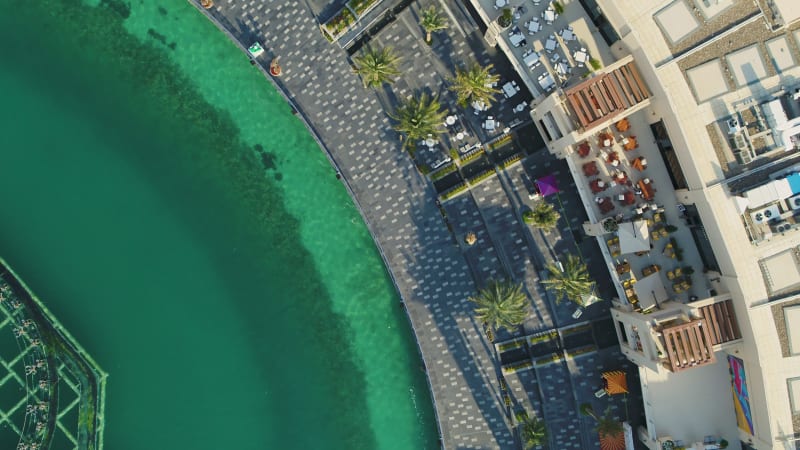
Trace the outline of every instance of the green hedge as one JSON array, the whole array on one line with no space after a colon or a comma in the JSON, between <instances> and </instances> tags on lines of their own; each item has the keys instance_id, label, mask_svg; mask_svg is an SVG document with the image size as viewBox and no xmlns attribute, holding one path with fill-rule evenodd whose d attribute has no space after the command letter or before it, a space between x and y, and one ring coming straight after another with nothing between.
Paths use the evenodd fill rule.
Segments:
<instances>
[{"instance_id":1,"label":"green hedge","mask_svg":"<svg viewBox=\"0 0 800 450\"><path fill-rule=\"evenodd\" d=\"M513 365L501 367L504 374L509 374L514 373L519 371L533 368L533 362L529 361L524 361Z\"/></svg>"},{"instance_id":2,"label":"green hedge","mask_svg":"<svg viewBox=\"0 0 800 450\"><path fill-rule=\"evenodd\" d=\"M458 167L453 163L446 165L439 169L433 172L430 176L431 181L435 181L440 179L447 175L452 173L456 171Z\"/></svg>"},{"instance_id":3,"label":"green hedge","mask_svg":"<svg viewBox=\"0 0 800 450\"><path fill-rule=\"evenodd\" d=\"M497 349L498 347L498 352L502 352L522 347L525 341L524 339L518 339L513 341L512 341L501 344L498 344Z\"/></svg>"},{"instance_id":4,"label":"green hedge","mask_svg":"<svg viewBox=\"0 0 800 450\"><path fill-rule=\"evenodd\" d=\"M529 337L528 340L529 344L532 345L553 340L558 338L558 334L555 330L543 334Z\"/></svg>"},{"instance_id":5,"label":"green hedge","mask_svg":"<svg viewBox=\"0 0 800 450\"><path fill-rule=\"evenodd\" d=\"M588 345L586 346L580 347L567 352L567 356L573 358L578 356L596 351L597 349L595 345Z\"/></svg>"},{"instance_id":6,"label":"green hedge","mask_svg":"<svg viewBox=\"0 0 800 450\"><path fill-rule=\"evenodd\" d=\"M500 163L500 169L504 169L521 160L522 158L522 154L518 154L506 159Z\"/></svg>"},{"instance_id":7,"label":"green hedge","mask_svg":"<svg viewBox=\"0 0 800 450\"><path fill-rule=\"evenodd\" d=\"M462 182L439 196L443 200L447 200L468 189L468 186Z\"/></svg>"},{"instance_id":8,"label":"green hedge","mask_svg":"<svg viewBox=\"0 0 800 450\"><path fill-rule=\"evenodd\" d=\"M494 169L490 169L486 171L479 174L468 180L471 186L472 185L478 184L480 182L494 175L496 175L496 173Z\"/></svg>"},{"instance_id":9,"label":"green hedge","mask_svg":"<svg viewBox=\"0 0 800 450\"><path fill-rule=\"evenodd\" d=\"M497 148L499 148L510 142L513 138L510 134L506 134L497 140L489 144L489 148L493 150Z\"/></svg>"},{"instance_id":10,"label":"green hedge","mask_svg":"<svg viewBox=\"0 0 800 450\"><path fill-rule=\"evenodd\" d=\"M367 10L372 6L378 2L378 0L351 0L348 5L356 14L360 16Z\"/></svg>"},{"instance_id":11,"label":"green hedge","mask_svg":"<svg viewBox=\"0 0 800 450\"><path fill-rule=\"evenodd\" d=\"M485 154L485 150L484 149L480 149L480 150L470 154L461 158L461 164L464 165L476 159Z\"/></svg>"},{"instance_id":12,"label":"green hedge","mask_svg":"<svg viewBox=\"0 0 800 450\"><path fill-rule=\"evenodd\" d=\"M545 365L553 362L557 362L562 360L563 359L563 355L559 353L554 353L550 355L536 360L536 365Z\"/></svg>"}]
</instances>

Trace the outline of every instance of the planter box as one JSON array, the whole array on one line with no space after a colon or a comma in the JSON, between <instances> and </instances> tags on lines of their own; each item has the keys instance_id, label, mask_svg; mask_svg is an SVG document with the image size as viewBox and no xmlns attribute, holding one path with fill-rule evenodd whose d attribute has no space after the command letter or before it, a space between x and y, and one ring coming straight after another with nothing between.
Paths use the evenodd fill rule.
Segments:
<instances>
[{"instance_id":1,"label":"planter box","mask_svg":"<svg viewBox=\"0 0 800 450\"><path fill-rule=\"evenodd\" d=\"M348 31L355 22L355 17L351 11L346 7L339 12L339 13L324 24L321 27L325 34L333 40L337 39L343 34Z\"/></svg>"},{"instance_id":2,"label":"planter box","mask_svg":"<svg viewBox=\"0 0 800 450\"><path fill-rule=\"evenodd\" d=\"M356 15L360 17L370 10L380 2L380 0L350 0L347 5Z\"/></svg>"}]
</instances>

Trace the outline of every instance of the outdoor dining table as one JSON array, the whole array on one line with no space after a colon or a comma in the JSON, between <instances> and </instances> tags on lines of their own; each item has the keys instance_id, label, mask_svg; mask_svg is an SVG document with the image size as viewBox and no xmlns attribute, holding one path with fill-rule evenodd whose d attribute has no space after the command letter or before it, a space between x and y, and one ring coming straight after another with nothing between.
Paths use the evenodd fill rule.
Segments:
<instances>
[{"instance_id":1,"label":"outdoor dining table","mask_svg":"<svg viewBox=\"0 0 800 450\"><path fill-rule=\"evenodd\" d=\"M556 70L559 74L564 75L568 74L570 71L569 67L566 63L562 61L563 62L558 62L556 65Z\"/></svg>"},{"instance_id":2,"label":"outdoor dining table","mask_svg":"<svg viewBox=\"0 0 800 450\"><path fill-rule=\"evenodd\" d=\"M646 158L639 156L641 157L635 158L631 164L631 165L638 170L641 171L645 170L647 167L647 162Z\"/></svg>"},{"instance_id":3,"label":"outdoor dining table","mask_svg":"<svg viewBox=\"0 0 800 450\"><path fill-rule=\"evenodd\" d=\"M532 34L536 33L541 29L541 25L537 18L533 18L532 20L528 22L527 27L530 34Z\"/></svg>"},{"instance_id":4,"label":"outdoor dining table","mask_svg":"<svg viewBox=\"0 0 800 450\"><path fill-rule=\"evenodd\" d=\"M555 83L555 81L552 76L548 73L542 75L538 81L540 86L545 90L549 90Z\"/></svg>"},{"instance_id":5,"label":"outdoor dining table","mask_svg":"<svg viewBox=\"0 0 800 450\"><path fill-rule=\"evenodd\" d=\"M502 89L504 93L507 98L513 97L519 90L512 82L506 82L502 87Z\"/></svg>"},{"instance_id":6,"label":"outdoor dining table","mask_svg":"<svg viewBox=\"0 0 800 450\"><path fill-rule=\"evenodd\" d=\"M582 168L583 168L584 175L588 177L593 176L598 174L599 172L597 165L595 161L591 161L589 162L584 164Z\"/></svg>"},{"instance_id":7,"label":"outdoor dining table","mask_svg":"<svg viewBox=\"0 0 800 450\"><path fill-rule=\"evenodd\" d=\"M487 109L486 104L482 101L475 100L472 103L473 108L477 111L483 111Z\"/></svg>"},{"instance_id":8,"label":"outdoor dining table","mask_svg":"<svg viewBox=\"0 0 800 450\"><path fill-rule=\"evenodd\" d=\"M627 190L622 194L620 194L618 198L620 202L624 205L628 206L632 205L636 202L636 198L633 192L629 190Z\"/></svg>"},{"instance_id":9,"label":"outdoor dining table","mask_svg":"<svg viewBox=\"0 0 800 450\"><path fill-rule=\"evenodd\" d=\"M573 58L577 63L582 64L583 64L587 61L588 57L587 53L583 50L580 50L573 53Z\"/></svg>"},{"instance_id":10,"label":"outdoor dining table","mask_svg":"<svg viewBox=\"0 0 800 450\"><path fill-rule=\"evenodd\" d=\"M456 121L456 116L452 115L446 117L445 122L448 125L454 125Z\"/></svg>"},{"instance_id":11,"label":"outdoor dining table","mask_svg":"<svg viewBox=\"0 0 800 450\"><path fill-rule=\"evenodd\" d=\"M624 150L629 151L633 150L637 148L638 148L638 143L636 139L636 136L632 136L625 138L622 143Z\"/></svg>"},{"instance_id":12,"label":"outdoor dining table","mask_svg":"<svg viewBox=\"0 0 800 450\"><path fill-rule=\"evenodd\" d=\"M496 8L502 8L508 4L508 1L506 0L495 0L495 4Z\"/></svg>"},{"instance_id":13,"label":"outdoor dining table","mask_svg":"<svg viewBox=\"0 0 800 450\"><path fill-rule=\"evenodd\" d=\"M586 157L590 154L591 150L590 144L588 142L584 141L579 144L578 149L578 154L582 157Z\"/></svg>"},{"instance_id":14,"label":"outdoor dining table","mask_svg":"<svg viewBox=\"0 0 800 450\"><path fill-rule=\"evenodd\" d=\"M547 41L545 43L545 50L549 52L551 52L556 49L556 44L557 44L555 39L551 37L549 37Z\"/></svg>"},{"instance_id":15,"label":"outdoor dining table","mask_svg":"<svg viewBox=\"0 0 800 450\"><path fill-rule=\"evenodd\" d=\"M601 212L601 213L606 214L614 210L615 208L609 197L603 197L599 199L598 200L598 205Z\"/></svg>"},{"instance_id":16,"label":"outdoor dining table","mask_svg":"<svg viewBox=\"0 0 800 450\"><path fill-rule=\"evenodd\" d=\"M630 126L629 120L626 118L621 119L623 120L618 121L615 125L616 129L620 132L624 132L628 130Z\"/></svg>"},{"instance_id":17,"label":"outdoor dining table","mask_svg":"<svg viewBox=\"0 0 800 450\"><path fill-rule=\"evenodd\" d=\"M660 266L659 266L655 264L652 264L647 266L642 269L642 273L644 277L648 276L656 272L660 271Z\"/></svg>"},{"instance_id":18,"label":"outdoor dining table","mask_svg":"<svg viewBox=\"0 0 800 450\"><path fill-rule=\"evenodd\" d=\"M609 153L608 153L606 158L606 162L616 167L619 163L619 156L617 152L613 151Z\"/></svg>"},{"instance_id":19,"label":"outdoor dining table","mask_svg":"<svg viewBox=\"0 0 800 450\"><path fill-rule=\"evenodd\" d=\"M567 28L567 29L562 30L561 37L566 41L571 41L576 39L576 37L572 30L571 30Z\"/></svg>"},{"instance_id":20,"label":"outdoor dining table","mask_svg":"<svg viewBox=\"0 0 800 450\"><path fill-rule=\"evenodd\" d=\"M519 47L520 45L524 45L525 40L524 35L520 32L514 32L509 36L509 40L512 44L515 47Z\"/></svg>"},{"instance_id":21,"label":"outdoor dining table","mask_svg":"<svg viewBox=\"0 0 800 450\"><path fill-rule=\"evenodd\" d=\"M593 193L598 193L603 191L607 189L609 187L606 183L599 179L595 179L590 182L590 188Z\"/></svg>"},{"instance_id":22,"label":"outdoor dining table","mask_svg":"<svg viewBox=\"0 0 800 450\"><path fill-rule=\"evenodd\" d=\"M462 132L458 132L455 137L456 140L460 140L464 138L464 133Z\"/></svg>"},{"instance_id":23,"label":"outdoor dining table","mask_svg":"<svg viewBox=\"0 0 800 450\"><path fill-rule=\"evenodd\" d=\"M544 11L542 16L545 21L549 24L553 22L556 18L556 14L554 8L550 7Z\"/></svg>"},{"instance_id":24,"label":"outdoor dining table","mask_svg":"<svg viewBox=\"0 0 800 450\"><path fill-rule=\"evenodd\" d=\"M489 131L493 131L496 127L496 121L491 117L489 117L485 122L483 128L484 128Z\"/></svg>"},{"instance_id":25,"label":"outdoor dining table","mask_svg":"<svg viewBox=\"0 0 800 450\"><path fill-rule=\"evenodd\" d=\"M649 178L645 178L640 180L637 184L642 193L642 197L647 200L653 199L655 191L653 188L653 185Z\"/></svg>"},{"instance_id":26,"label":"outdoor dining table","mask_svg":"<svg viewBox=\"0 0 800 450\"><path fill-rule=\"evenodd\" d=\"M534 68L539 65L540 61L540 56L539 52L531 51L522 58L524 62L530 69Z\"/></svg>"}]
</instances>

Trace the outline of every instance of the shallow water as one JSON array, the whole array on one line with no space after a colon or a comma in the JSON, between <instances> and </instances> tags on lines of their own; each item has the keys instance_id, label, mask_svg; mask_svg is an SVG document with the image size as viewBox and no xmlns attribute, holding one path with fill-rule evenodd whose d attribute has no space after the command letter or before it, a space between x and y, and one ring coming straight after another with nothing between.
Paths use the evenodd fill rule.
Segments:
<instances>
[{"instance_id":1,"label":"shallow water","mask_svg":"<svg viewBox=\"0 0 800 450\"><path fill-rule=\"evenodd\" d=\"M0 105L0 192L4 193L0 217L0 252L110 375L106 411L106 448L218 448L412 449L436 447L435 425L425 382L404 313L363 223L321 152L272 87L220 33L187 3L150 0L127 3L42 0L14 4L15 15L0 15L0 91L4 100Z\"/></svg>"}]
</instances>

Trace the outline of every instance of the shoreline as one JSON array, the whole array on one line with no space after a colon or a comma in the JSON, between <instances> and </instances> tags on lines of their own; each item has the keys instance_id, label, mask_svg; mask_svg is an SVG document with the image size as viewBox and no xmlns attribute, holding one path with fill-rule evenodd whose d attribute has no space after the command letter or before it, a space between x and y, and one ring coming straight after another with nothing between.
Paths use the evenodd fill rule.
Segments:
<instances>
[{"instance_id":1,"label":"shoreline","mask_svg":"<svg viewBox=\"0 0 800 450\"><path fill-rule=\"evenodd\" d=\"M405 312L405 316L413 332L414 341L421 364L421 368L424 372L429 393L433 403L433 409L436 420L439 448L445 448L439 409L428 369L425 361L420 342L419 333L410 314L407 304L385 252L378 239L377 235L348 179L343 173L339 164L334 155L322 139L313 123L307 116L303 108L292 100L287 87L269 73L269 67L265 68L261 61L254 59L250 56L246 45L235 36L215 17L211 14L211 10L203 8L199 1L193 0L187 0L192 6L216 26L230 41L236 45L270 83L292 109L292 113L300 119L314 140L325 155L335 172L336 177L342 182L349 196L366 226L382 260L385 268L400 299L400 305ZM270 54L269 59L278 56Z\"/></svg>"}]
</instances>

